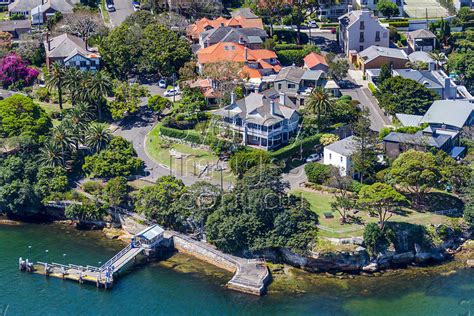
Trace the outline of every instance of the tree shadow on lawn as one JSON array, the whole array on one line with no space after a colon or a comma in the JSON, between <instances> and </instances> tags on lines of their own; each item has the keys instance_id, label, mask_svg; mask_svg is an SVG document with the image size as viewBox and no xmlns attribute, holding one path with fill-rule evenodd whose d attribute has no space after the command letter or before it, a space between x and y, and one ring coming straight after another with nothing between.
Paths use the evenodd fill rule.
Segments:
<instances>
[{"instance_id":1,"label":"tree shadow on lawn","mask_svg":"<svg viewBox=\"0 0 474 316\"><path fill-rule=\"evenodd\" d=\"M423 212L429 212L447 216L450 217L461 217L463 212L464 207L464 203L461 199L451 194L443 192L430 192L424 195L422 202L421 208L416 211ZM416 198L411 194L407 194L406 198L412 201Z\"/></svg>"}]
</instances>

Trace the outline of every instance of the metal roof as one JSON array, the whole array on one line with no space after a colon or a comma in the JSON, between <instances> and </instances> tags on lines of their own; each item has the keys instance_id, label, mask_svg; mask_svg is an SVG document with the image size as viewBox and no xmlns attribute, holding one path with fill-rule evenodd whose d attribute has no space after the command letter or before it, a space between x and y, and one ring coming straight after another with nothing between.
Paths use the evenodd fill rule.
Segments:
<instances>
[{"instance_id":1,"label":"metal roof","mask_svg":"<svg viewBox=\"0 0 474 316\"><path fill-rule=\"evenodd\" d=\"M147 228L137 234L136 236L142 237L148 240L152 240L156 237L160 235L164 232L164 231L165 230L158 225L154 225L152 226Z\"/></svg>"},{"instance_id":2,"label":"metal roof","mask_svg":"<svg viewBox=\"0 0 474 316\"><path fill-rule=\"evenodd\" d=\"M402 125L403 126L418 126L423 116L419 115L414 115L408 114L398 113L395 115Z\"/></svg>"},{"instance_id":3,"label":"metal roof","mask_svg":"<svg viewBox=\"0 0 474 316\"><path fill-rule=\"evenodd\" d=\"M451 136L442 134L437 134L432 136L430 135L425 135L420 131L414 134L394 132L389 133L388 135L384 137L383 141L399 143L418 145L422 145L440 148L448 141L451 139Z\"/></svg>"},{"instance_id":4,"label":"metal roof","mask_svg":"<svg viewBox=\"0 0 474 316\"><path fill-rule=\"evenodd\" d=\"M333 143L325 147L325 149L327 149L347 157L352 155L355 152L356 148L356 140L355 136L352 136L348 137Z\"/></svg>"},{"instance_id":5,"label":"metal roof","mask_svg":"<svg viewBox=\"0 0 474 316\"><path fill-rule=\"evenodd\" d=\"M377 46L371 46L359 53L360 57L362 57L363 58L365 63L369 62L377 58L382 56L384 57L400 59L404 59L408 61L408 57L406 53L402 50L400 49L392 48Z\"/></svg>"},{"instance_id":6,"label":"metal roof","mask_svg":"<svg viewBox=\"0 0 474 316\"><path fill-rule=\"evenodd\" d=\"M460 128L464 127L468 122L471 117L474 110L474 104L468 101L464 100L438 100L433 102L431 106L425 114L420 122L421 123L444 124Z\"/></svg>"}]
</instances>

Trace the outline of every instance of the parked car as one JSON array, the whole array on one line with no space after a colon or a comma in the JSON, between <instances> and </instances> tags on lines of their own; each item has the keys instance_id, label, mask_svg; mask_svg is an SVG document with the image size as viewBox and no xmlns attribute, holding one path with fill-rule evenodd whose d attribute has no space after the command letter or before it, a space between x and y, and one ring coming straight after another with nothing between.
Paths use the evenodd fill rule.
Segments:
<instances>
[{"instance_id":1,"label":"parked car","mask_svg":"<svg viewBox=\"0 0 474 316\"><path fill-rule=\"evenodd\" d=\"M164 94L165 97L169 97L178 95L180 92L178 88L173 88L175 89L170 89L165 91Z\"/></svg>"},{"instance_id":2,"label":"parked car","mask_svg":"<svg viewBox=\"0 0 474 316\"><path fill-rule=\"evenodd\" d=\"M114 12L116 10L113 2L111 1L107 1L106 3L106 7L107 11L112 12Z\"/></svg>"},{"instance_id":3,"label":"parked car","mask_svg":"<svg viewBox=\"0 0 474 316\"><path fill-rule=\"evenodd\" d=\"M312 20L308 22L307 25L309 28L317 28L318 26L315 20Z\"/></svg>"},{"instance_id":4,"label":"parked car","mask_svg":"<svg viewBox=\"0 0 474 316\"><path fill-rule=\"evenodd\" d=\"M306 162L312 162L319 161L321 159L321 155L316 153L315 154L311 154L306 160Z\"/></svg>"},{"instance_id":5,"label":"parked car","mask_svg":"<svg viewBox=\"0 0 474 316\"><path fill-rule=\"evenodd\" d=\"M166 80L164 79L160 79L158 83L158 86L161 88L165 89L167 87Z\"/></svg>"},{"instance_id":6,"label":"parked car","mask_svg":"<svg viewBox=\"0 0 474 316\"><path fill-rule=\"evenodd\" d=\"M137 1L132 1L132 4L134 11L138 11L140 8L140 3Z\"/></svg>"}]
</instances>

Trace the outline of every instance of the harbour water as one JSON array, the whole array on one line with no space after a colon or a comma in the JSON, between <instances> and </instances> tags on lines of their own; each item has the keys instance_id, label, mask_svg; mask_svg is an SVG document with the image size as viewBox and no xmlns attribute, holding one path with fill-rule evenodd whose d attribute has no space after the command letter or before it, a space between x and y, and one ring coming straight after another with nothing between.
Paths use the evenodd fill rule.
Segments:
<instances>
[{"instance_id":1,"label":"harbour water","mask_svg":"<svg viewBox=\"0 0 474 316\"><path fill-rule=\"evenodd\" d=\"M112 256L122 245L117 242L99 238L101 232L84 232L58 225L44 224L25 224L17 226L0 226L0 315L227 315L450 315L474 315L474 270L455 270L442 272L423 269L375 278L359 277L355 279L339 280L314 275L294 270L287 282L275 276L276 281L270 286L269 294L263 297L256 297L231 291L223 287L231 274L189 257L178 255L164 261L131 268L120 275L112 290L98 289L94 286L18 272L18 256L27 257L37 261L98 265Z\"/></svg>"}]
</instances>

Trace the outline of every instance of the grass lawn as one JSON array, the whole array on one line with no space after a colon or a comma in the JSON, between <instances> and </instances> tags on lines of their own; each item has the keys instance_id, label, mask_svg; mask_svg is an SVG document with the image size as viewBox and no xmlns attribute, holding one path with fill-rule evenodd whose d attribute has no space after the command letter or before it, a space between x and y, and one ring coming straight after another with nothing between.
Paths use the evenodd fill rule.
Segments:
<instances>
[{"instance_id":1,"label":"grass lawn","mask_svg":"<svg viewBox=\"0 0 474 316\"><path fill-rule=\"evenodd\" d=\"M218 158L213 152L196 147L192 147L186 144L170 143L160 138L159 131L159 123L148 135L147 139L146 150L150 157L159 163L169 168L170 164L173 170L179 175L184 174L191 174L195 175L199 174L203 167L208 164L217 164ZM216 180L220 180L220 172L216 171L212 171L203 175L203 181L206 177L210 177ZM226 169L223 173L224 182L233 182L234 178L230 171ZM182 160L175 157L170 158L171 156L170 151L173 150L186 156Z\"/></svg>"},{"instance_id":2,"label":"grass lawn","mask_svg":"<svg viewBox=\"0 0 474 316\"><path fill-rule=\"evenodd\" d=\"M0 12L0 20L7 20L8 14L8 12L6 11L4 12Z\"/></svg>"},{"instance_id":3,"label":"grass lawn","mask_svg":"<svg viewBox=\"0 0 474 316\"><path fill-rule=\"evenodd\" d=\"M333 195L307 189L299 189L292 191L293 194L301 196L307 199L311 206L311 209L319 216L320 232L320 236L327 237L344 238L342 237L362 236L364 228L364 224L349 224L341 225L339 220L340 216L337 212L332 212L330 204L333 199ZM435 214L431 212L421 212L411 209L405 209L403 214L394 214L390 220L390 221L424 225L445 223L449 222L449 217L442 215ZM375 217L370 217L367 212L361 211L356 215L359 216L362 223L376 222L379 220ZM326 212L331 212L334 217L332 218L325 218L324 213Z\"/></svg>"}]
</instances>

